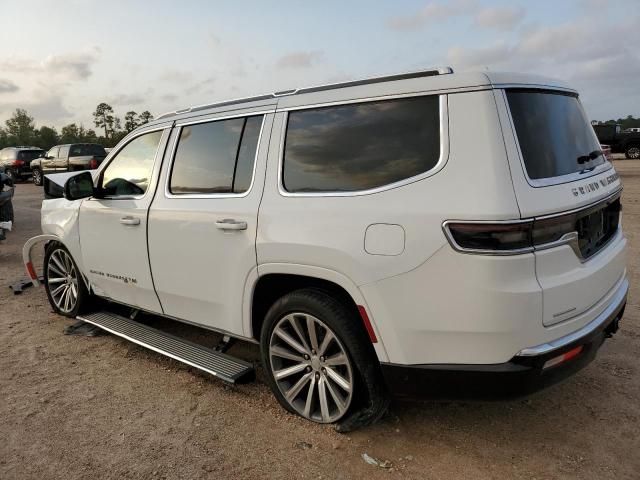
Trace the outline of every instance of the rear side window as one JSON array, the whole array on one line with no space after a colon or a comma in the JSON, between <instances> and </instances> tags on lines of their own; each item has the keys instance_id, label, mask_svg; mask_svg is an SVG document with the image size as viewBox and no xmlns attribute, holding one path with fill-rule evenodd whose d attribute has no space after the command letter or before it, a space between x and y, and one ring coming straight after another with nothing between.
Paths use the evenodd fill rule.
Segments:
<instances>
[{"instance_id":1,"label":"rear side window","mask_svg":"<svg viewBox=\"0 0 640 480\"><path fill-rule=\"evenodd\" d=\"M440 121L438 96L424 96L402 99L344 105L289 112L284 154L283 187L290 192L347 192L365 190L383 186L421 174L435 167L440 157Z\"/></svg>"},{"instance_id":2,"label":"rear side window","mask_svg":"<svg viewBox=\"0 0 640 480\"><path fill-rule=\"evenodd\" d=\"M517 136L527 173L530 179L543 179L575 173L595 167L605 162L599 143L577 97L559 92L519 89L507 90L507 97Z\"/></svg>"},{"instance_id":3,"label":"rear side window","mask_svg":"<svg viewBox=\"0 0 640 480\"><path fill-rule=\"evenodd\" d=\"M43 152L39 150L23 150L18 153L18 159L21 160L26 161L30 161L35 159L39 157Z\"/></svg>"},{"instance_id":4,"label":"rear side window","mask_svg":"<svg viewBox=\"0 0 640 480\"><path fill-rule=\"evenodd\" d=\"M106 156L106 152L101 145L91 144L77 144L71 146L70 156L74 157L83 156Z\"/></svg>"},{"instance_id":5,"label":"rear side window","mask_svg":"<svg viewBox=\"0 0 640 480\"><path fill-rule=\"evenodd\" d=\"M228 119L186 126L181 130L170 179L169 189L172 194L194 194L243 193L249 189L253 175L255 157L263 116Z\"/></svg>"}]
</instances>

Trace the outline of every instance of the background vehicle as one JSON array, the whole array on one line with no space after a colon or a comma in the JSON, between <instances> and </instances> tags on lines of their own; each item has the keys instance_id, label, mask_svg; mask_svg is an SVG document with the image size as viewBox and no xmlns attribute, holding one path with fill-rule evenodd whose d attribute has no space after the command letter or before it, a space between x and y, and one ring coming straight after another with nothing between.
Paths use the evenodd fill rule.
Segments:
<instances>
[{"instance_id":1,"label":"background vehicle","mask_svg":"<svg viewBox=\"0 0 640 480\"><path fill-rule=\"evenodd\" d=\"M36 147L22 146L16 147L6 147L0 151L0 172L4 172L8 176L15 181L23 180L29 178L32 174L30 167L30 163L33 159L37 158L43 153L42 149Z\"/></svg>"},{"instance_id":2,"label":"background vehicle","mask_svg":"<svg viewBox=\"0 0 640 480\"><path fill-rule=\"evenodd\" d=\"M12 202L12 198L14 193L14 184L11 178L0 172L0 240L5 240L5 230L9 229L14 219L14 214ZM9 222L9 226L5 227L8 224L4 222Z\"/></svg>"},{"instance_id":3,"label":"background vehicle","mask_svg":"<svg viewBox=\"0 0 640 480\"><path fill-rule=\"evenodd\" d=\"M640 159L640 132L635 129L630 129L623 131L620 125L606 124L592 125L600 143L609 145L613 153L625 153L626 158L631 159Z\"/></svg>"},{"instance_id":4,"label":"background vehicle","mask_svg":"<svg viewBox=\"0 0 640 480\"><path fill-rule=\"evenodd\" d=\"M42 176L52 173L95 169L101 164L107 154L102 146L98 144L83 143L54 146L43 156L32 161L30 167L33 173L34 181L35 185L42 185Z\"/></svg>"},{"instance_id":5,"label":"background vehicle","mask_svg":"<svg viewBox=\"0 0 640 480\"><path fill-rule=\"evenodd\" d=\"M575 91L563 83L542 77L492 72L455 74L447 68L295 90L194 108L163 116L126 136L97 171L46 176L45 191L55 197L54 182L65 197L42 201L42 235L29 240L24 247L25 266L35 284L38 280L29 256L34 245L46 241L44 281L52 308L60 314L81 319L233 383L249 377L254 367L242 360L179 340L113 311L90 312L92 297L99 296L134 309L193 324L260 345L262 362L270 388L284 408L318 423L338 422L342 431L375 421L383 414L388 401L387 390L411 393L432 385L431 374L485 378L497 373L503 389L537 389L566 377L591 361L605 338L615 333L626 304L628 285L625 260L626 240L619 225L621 184L613 166L604 156Z\"/></svg>"}]
</instances>

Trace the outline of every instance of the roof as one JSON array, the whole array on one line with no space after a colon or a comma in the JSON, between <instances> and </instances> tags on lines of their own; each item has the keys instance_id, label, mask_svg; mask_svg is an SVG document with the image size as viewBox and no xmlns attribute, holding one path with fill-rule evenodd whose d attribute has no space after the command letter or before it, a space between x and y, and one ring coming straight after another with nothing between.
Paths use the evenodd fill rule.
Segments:
<instances>
[{"instance_id":1,"label":"roof","mask_svg":"<svg viewBox=\"0 0 640 480\"><path fill-rule=\"evenodd\" d=\"M294 98L306 94L311 94L360 86L372 86L376 84L403 81L418 81L422 91L437 90L459 89L477 87L497 87L517 85L526 85L540 87L557 88L574 91L562 81L537 75L506 72L492 72L488 71L455 73L451 67L436 67L424 70L353 80L330 84L284 90L271 93L229 100L194 106L160 115L149 125L165 122L170 119L175 119L197 112L224 107L235 107L239 108L278 103L278 109L281 104L295 103Z\"/></svg>"}]
</instances>

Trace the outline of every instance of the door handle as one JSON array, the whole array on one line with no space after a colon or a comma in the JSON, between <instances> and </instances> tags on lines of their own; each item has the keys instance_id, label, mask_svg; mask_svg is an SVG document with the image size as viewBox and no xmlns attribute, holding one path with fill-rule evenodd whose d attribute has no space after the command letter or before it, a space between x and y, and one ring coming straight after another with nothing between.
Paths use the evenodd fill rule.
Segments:
<instances>
[{"instance_id":1,"label":"door handle","mask_svg":"<svg viewBox=\"0 0 640 480\"><path fill-rule=\"evenodd\" d=\"M140 224L140 219L132 216L125 216L120 219L120 223L126 225L135 226Z\"/></svg>"},{"instance_id":2,"label":"door handle","mask_svg":"<svg viewBox=\"0 0 640 480\"><path fill-rule=\"evenodd\" d=\"M222 219L224 220L219 220L215 222L216 228L223 230L247 230L247 222L243 221L238 221L234 219Z\"/></svg>"}]
</instances>

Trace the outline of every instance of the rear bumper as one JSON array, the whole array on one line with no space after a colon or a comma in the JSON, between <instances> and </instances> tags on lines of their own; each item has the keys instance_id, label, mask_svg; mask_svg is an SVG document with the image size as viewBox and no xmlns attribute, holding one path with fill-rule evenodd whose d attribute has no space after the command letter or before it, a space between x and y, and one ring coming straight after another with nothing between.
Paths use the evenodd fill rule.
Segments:
<instances>
[{"instance_id":1,"label":"rear bumper","mask_svg":"<svg viewBox=\"0 0 640 480\"><path fill-rule=\"evenodd\" d=\"M549 342L523 349L509 361L501 364L475 365L440 364L436 365L410 365L382 364L381 368L388 389L395 394L417 397L454 398L494 398L527 395L567 378L589 364L595 357L598 350L606 338L612 336L618 329L618 325L624 313L629 285L628 280L624 279L608 306L599 316L579 330ZM545 368L547 362L577 348L582 347L580 353L575 357L557 365Z\"/></svg>"}]
</instances>

